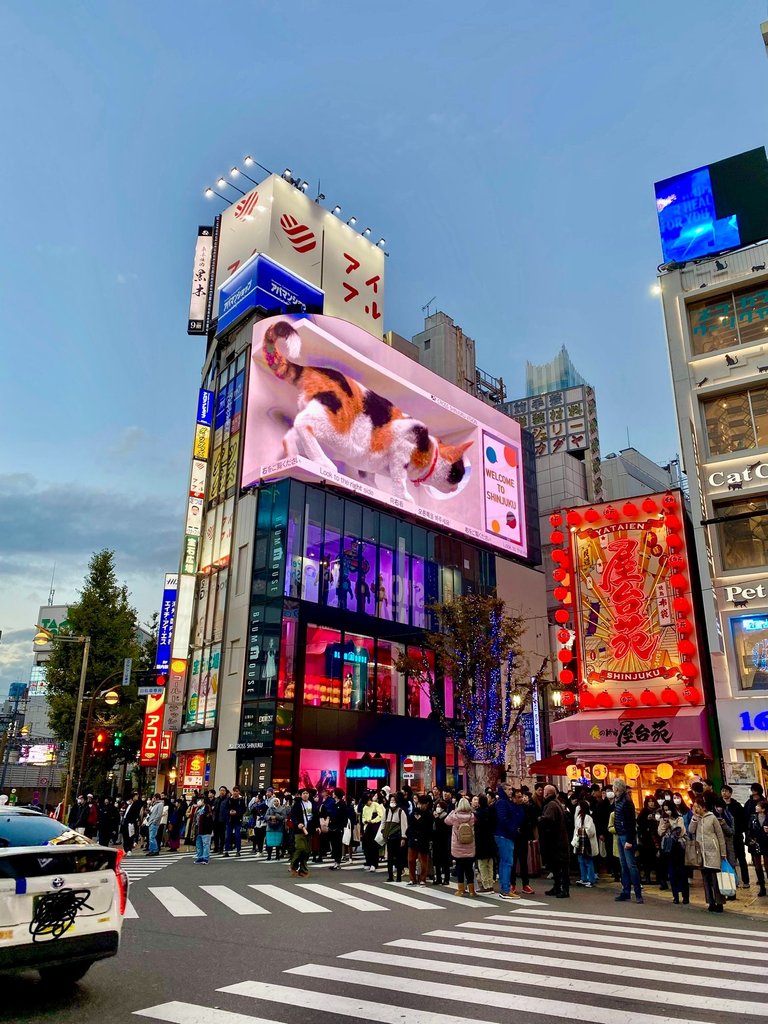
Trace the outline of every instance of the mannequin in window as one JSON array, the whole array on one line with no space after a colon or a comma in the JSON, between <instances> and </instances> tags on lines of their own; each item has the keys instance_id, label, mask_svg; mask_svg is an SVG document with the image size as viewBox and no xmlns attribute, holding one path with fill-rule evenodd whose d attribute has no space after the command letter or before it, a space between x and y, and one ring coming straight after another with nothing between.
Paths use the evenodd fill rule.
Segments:
<instances>
[{"instance_id":1,"label":"mannequin in window","mask_svg":"<svg viewBox=\"0 0 768 1024\"><path fill-rule=\"evenodd\" d=\"M277 672L276 668L275 645L274 639L269 640L264 671L265 691L265 696L271 696Z\"/></svg>"},{"instance_id":2,"label":"mannequin in window","mask_svg":"<svg viewBox=\"0 0 768 1024\"><path fill-rule=\"evenodd\" d=\"M389 604L383 577L384 576L378 574L376 584L376 591L375 612L377 617L381 617L382 615L386 615L386 611Z\"/></svg>"}]
</instances>

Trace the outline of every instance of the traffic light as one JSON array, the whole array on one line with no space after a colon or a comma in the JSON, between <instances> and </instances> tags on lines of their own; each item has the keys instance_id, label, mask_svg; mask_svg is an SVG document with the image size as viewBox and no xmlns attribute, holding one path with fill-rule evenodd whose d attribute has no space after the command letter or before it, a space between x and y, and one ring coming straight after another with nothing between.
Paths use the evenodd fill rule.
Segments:
<instances>
[{"instance_id":1,"label":"traffic light","mask_svg":"<svg viewBox=\"0 0 768 1024\"><path fill-rule=\"evenodd\" d=\"M119 730L115 730L113 738L113 747L118 748L122 746L123 738L123 731Z\"/></svg>"},{"instance_id":2,"label":"traffic light","mask_svg":"<svg viewBox=\"0 0 768 1024\"><path fill-rule=\"evenodd\" d=\"M105 731L102 730L95 732L92 743L92 750L94 754L103 754L106 749L107 735Z\"/></svg>"},{"instance_id":3,"label":"traffic light","mask_svg":"<svg viewBox=\"0 0 768 1024\"><path fill-rule=\"evenodd\" d=\"M159 687L165 687L169 675L161 673L156 670L142 670L134 673L134 678L138 688Z\"/></svg>"}]
</instances>

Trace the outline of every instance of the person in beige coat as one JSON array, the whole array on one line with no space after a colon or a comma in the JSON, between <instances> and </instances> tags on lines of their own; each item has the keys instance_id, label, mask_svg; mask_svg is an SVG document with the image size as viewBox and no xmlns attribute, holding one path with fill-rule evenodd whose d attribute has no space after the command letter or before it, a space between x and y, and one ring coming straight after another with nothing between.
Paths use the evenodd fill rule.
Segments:
<instances>
[{"instance_id":1,"label":"person in beige coat","mask_svg":"<svg viewBox=\"0 0 768 1024\"><path fill-rule=\"evenodd\" d=\"M709 912L723 912L725 900L719 889L717 875L721 868L721 861L726 857L727 849L724 835L719 821L713 812L714 797L712 793L696 794L693 809L693 815L689 824L688 831L700 845L703 863L701 869L705 895Z\"/></svg>"}]
</instances>

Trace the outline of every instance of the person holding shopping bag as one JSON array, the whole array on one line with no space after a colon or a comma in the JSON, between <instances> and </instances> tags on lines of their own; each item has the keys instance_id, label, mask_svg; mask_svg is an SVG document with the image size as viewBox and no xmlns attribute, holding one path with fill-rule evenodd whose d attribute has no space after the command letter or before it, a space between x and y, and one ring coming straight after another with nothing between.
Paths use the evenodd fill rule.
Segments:
<instances>
[{"instance_id":1,"label":"person holding shopping bag","mask_svg":"<svg viewBox=\"0 0 768 1024\"><path fill-rule=\"evenodd\" d=\"M596 827L592 817L590 803L585 799L581 799L577 806L574 818L574 833L571 845L577 856L580 872L580 879L576 884L580 886L591 887L598 881L594 865L594 858L597 852L598 845Z\"/></svg>"},{"instance_id":2,"label":"person holding shopping bag","mask_svg":"<svg viewBox=\"0 0 768 1024\"><path fill-rule=\"evenodd\" d=\"M721 862L726 858L727 850L725 839L720 823L713 812L715 798L712 793L696 794L691 821L688 827L688 831L698 845L701 857L701 864L698 869L702 873L705 897L709 912L723 912L725 900L718 886L717 875L721 868Z\"/></svg>"}]
</instances>

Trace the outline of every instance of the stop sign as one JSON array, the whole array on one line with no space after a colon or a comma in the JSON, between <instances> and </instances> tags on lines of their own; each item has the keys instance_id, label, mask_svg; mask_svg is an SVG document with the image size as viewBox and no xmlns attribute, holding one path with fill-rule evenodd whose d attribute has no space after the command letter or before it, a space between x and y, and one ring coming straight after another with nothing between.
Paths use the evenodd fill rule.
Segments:
<instances>
[{"instance_id":1,"label":"stop sign","mask_svg":"<svg viewBox=\"0 0 768 1024\"><path fill-rule=\"evenodd\" d=\"M409 773L413 772L414 768L414 763L411 757L407 757L403 760L402 767L404 773Z\"/></svg>"}]
</instances>

